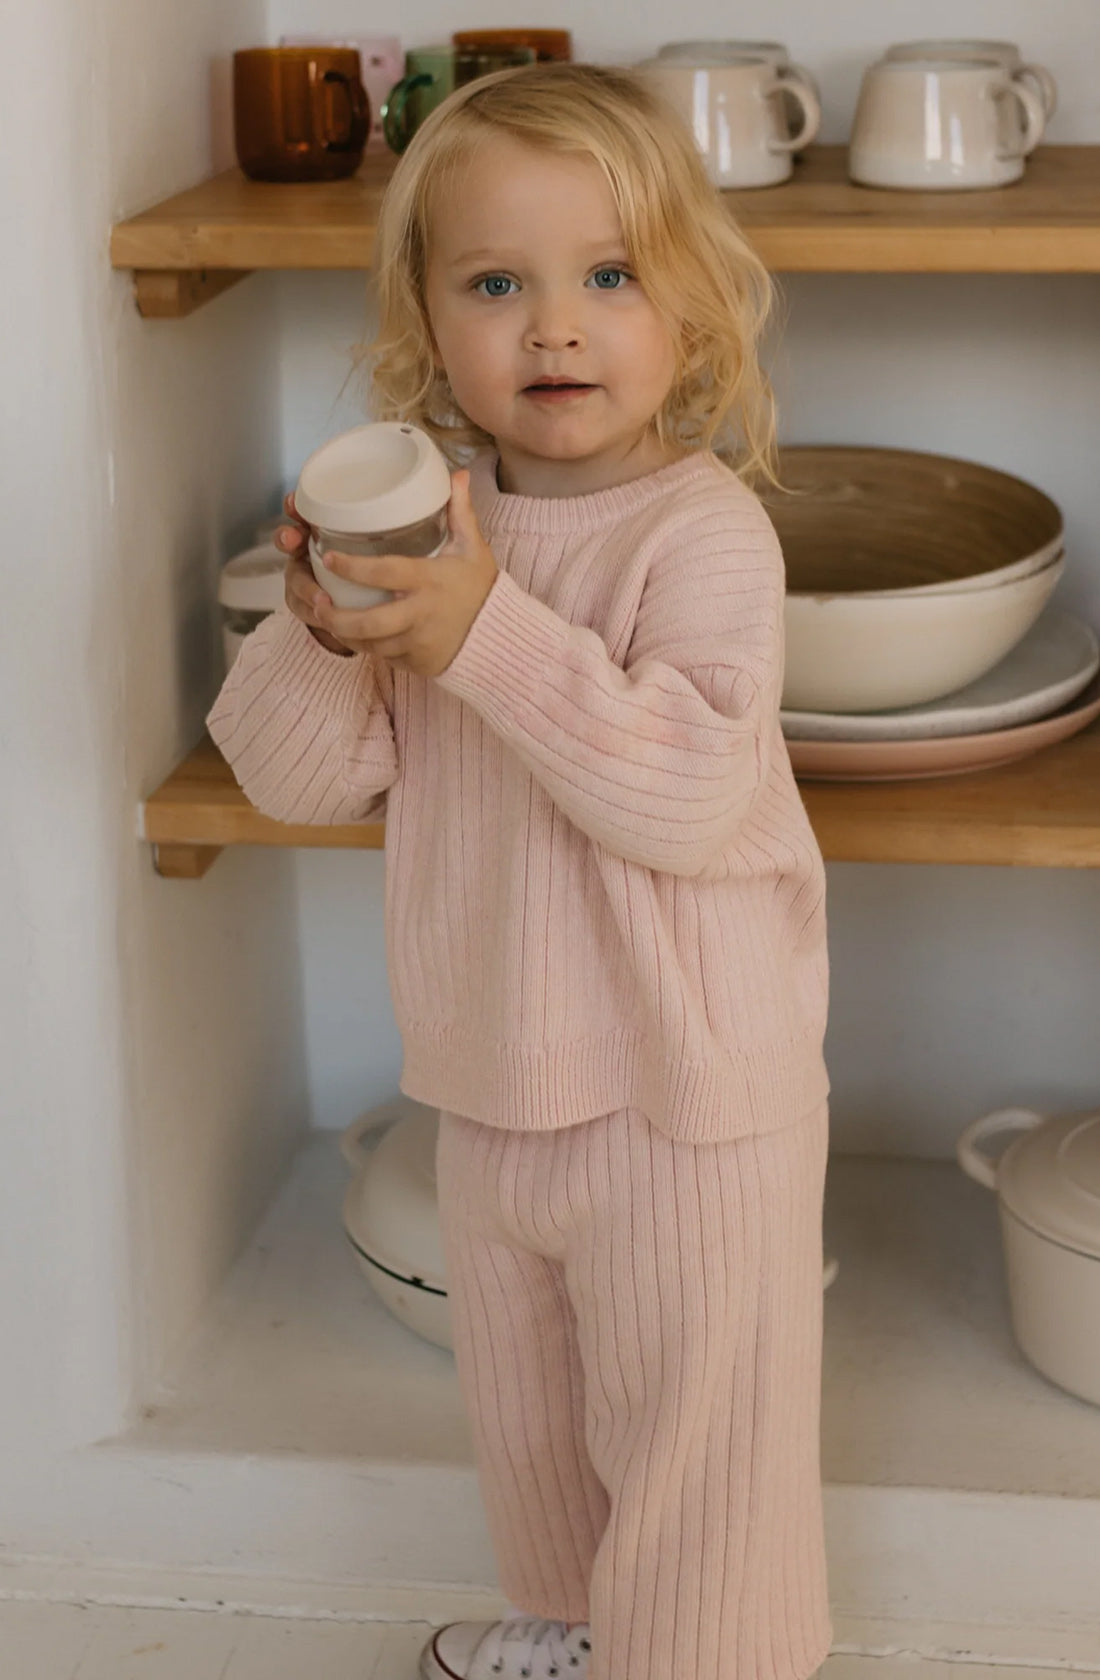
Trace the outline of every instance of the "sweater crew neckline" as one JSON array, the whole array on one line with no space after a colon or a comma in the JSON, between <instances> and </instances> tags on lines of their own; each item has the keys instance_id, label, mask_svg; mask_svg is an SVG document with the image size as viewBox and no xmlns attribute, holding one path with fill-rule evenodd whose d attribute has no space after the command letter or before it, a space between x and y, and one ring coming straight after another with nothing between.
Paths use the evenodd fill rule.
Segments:
<instances>
[{"instance_id":1,"label":"sweater crew neckline","mask_svg":"<svg viewBox=\"0 0 1100 1680\"><path fill-rule=\"evenodd\" d=\"M637 478L608 488L565 497L534 496L501 491L497 483L498 451L488 450L479 453L470 463L472 498L483 526L488 529L541 535L564 533L610 525L639 510L677 485L718 470L729 471L711 451L699 450Z\"/></svg>"}]
</instances>

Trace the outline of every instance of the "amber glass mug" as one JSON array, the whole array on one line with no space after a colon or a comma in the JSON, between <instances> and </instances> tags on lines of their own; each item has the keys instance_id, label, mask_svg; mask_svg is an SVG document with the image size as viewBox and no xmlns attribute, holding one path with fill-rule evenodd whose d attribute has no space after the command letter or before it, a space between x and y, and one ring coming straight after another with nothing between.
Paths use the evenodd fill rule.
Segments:
<instances>
[{"instance_id":1,"label":"amber glass mug","mask_svg":"<svg viewBox=\"0 0 1100 1680\"><path fill-rule=\"evenodd\" d=\"M333 180L351 176L361 163L370 129L369 100L362 83L359 51L351 48L301 46L244 49L234 53L234 125L237 156L243 172L254 180L288 182Z\"/></svg>"}]
</instances>

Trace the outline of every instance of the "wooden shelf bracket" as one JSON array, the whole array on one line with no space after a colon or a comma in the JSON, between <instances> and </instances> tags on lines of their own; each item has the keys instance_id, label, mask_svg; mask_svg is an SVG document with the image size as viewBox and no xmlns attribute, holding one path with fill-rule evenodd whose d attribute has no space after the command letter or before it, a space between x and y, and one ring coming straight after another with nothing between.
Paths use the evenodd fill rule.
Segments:
<instances>
[{"instance_id":1,"label":"wooden shelf bracket","mask_svg":"<svg viewBox=\"0 0 1100 1680\"><path fill-rule=\"evenodd\" d=\"M247 277L251 270L212 269L184 270L160 270L138 269L133 272L134 295L138 310L144 319L172 319L185 317Z\"/></svg>"},{"instance_id":2,"label":"wooden shelf bracket","mask_svg":"<svg viewBox=\"0 0 1100 1680\"><path fill-rule=\"evenodd\" d=\"M223 850L222 846L210 845L195 845L155 842L153 846L153 861L156 872L164 878L186 880L200 879L207 873Z\"/></svg>"}]
</instances>

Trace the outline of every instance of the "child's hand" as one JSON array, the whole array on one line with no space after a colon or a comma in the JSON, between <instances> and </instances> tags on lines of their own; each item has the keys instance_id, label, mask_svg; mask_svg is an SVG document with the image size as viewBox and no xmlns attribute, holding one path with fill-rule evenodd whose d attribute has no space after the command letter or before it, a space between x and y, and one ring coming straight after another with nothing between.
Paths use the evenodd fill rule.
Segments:
<instances>
[{"instance_id":1,"label":"child's hand","mask_svg":"<svg viewBox=\"0 0 1100 1680\"><path fill-rule=\"evenodd\" d=\"M348 656L354 651L328 632L317 615L318 603L325 603L331 607L331 599L317 584L308 559L309 527L297 516L293 495L284 498L284 507L290 523L277 529L274 541L288 556L285 574L285 601L290 612L308 627L315 639L330 651Z\"/></svg>"},{"instance_id":2,"label":"child's hand","mask_svg":"<svg viewBox=\"0 0 1100 1680\"><path fill-rule=\"evenodd\" d=\"M351 581L397 591L400 597L367 609L339 609L321 591L314 607L318 624L348 649L381 654L397 666L431 678L445 671L462 645L497 576L497 564L481 532L469 495L469 471L452 473L452 494L448 504L449 540L434 557L324 555L325 563L335 572Z\"/></svg>"}]
</instances>

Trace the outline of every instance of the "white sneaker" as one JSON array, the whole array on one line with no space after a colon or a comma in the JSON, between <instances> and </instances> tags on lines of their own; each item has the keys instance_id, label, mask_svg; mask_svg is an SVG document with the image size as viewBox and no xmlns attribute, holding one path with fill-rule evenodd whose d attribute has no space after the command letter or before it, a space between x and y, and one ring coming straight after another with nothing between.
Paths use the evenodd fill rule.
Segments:
<instances>
[{"instance_id":1,"label":"white sneaker","mask_svg":"<svg viewBox=\"0 0 1100 1680\"><path fill-rule=\"evenodd\" d=\"M498 1622L457 1622L439 1629L423 1648L420 1661L421 1680L560 1680L586 1680L590 1649L588 1625L580 1624L568 1630L565 1622L523 1617Z\"/></svg>"}]
</instances>

